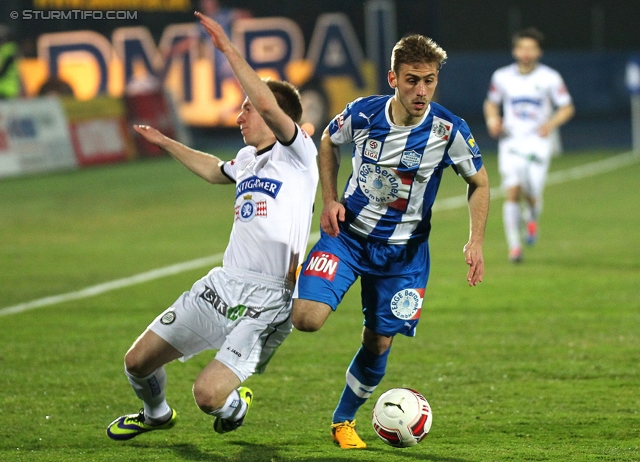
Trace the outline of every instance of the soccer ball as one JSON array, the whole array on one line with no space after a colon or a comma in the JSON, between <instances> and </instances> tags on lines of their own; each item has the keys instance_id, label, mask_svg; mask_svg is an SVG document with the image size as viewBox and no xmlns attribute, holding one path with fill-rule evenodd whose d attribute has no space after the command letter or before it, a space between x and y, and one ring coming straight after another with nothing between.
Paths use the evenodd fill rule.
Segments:
<instances>
[{"instance_id":1,"label":"soccer ball","mask_svg":"<svg viewBox=\"0 0 640 462\"><path fill-rule=\"evenodd\" d=\"M372 414L372 423L375 432L384 442L394 447L408 447L416 445L426 437L432 425L432 413L429 403L421 394L414 390L406 388L393 388L383 393L376 402Z\"/></svg>"}]
</instances>

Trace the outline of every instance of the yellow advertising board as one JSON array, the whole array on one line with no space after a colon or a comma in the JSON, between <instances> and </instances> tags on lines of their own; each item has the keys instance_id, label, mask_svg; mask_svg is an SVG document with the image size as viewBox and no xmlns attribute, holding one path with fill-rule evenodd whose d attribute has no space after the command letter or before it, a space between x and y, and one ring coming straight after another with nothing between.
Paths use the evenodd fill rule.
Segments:
<instances>
[{"instance_id":1,"label":"yellow advertising board","mask_svg":"<svg viewBox=\"0 0 640 462\"><path fill-rule=\"evenodd\" d=\"M192 10L192 5L190 0L33 0L34 9L43 10L125 10L138 10L162 12L165 11L188 11Z\"/></svg>"},{"instance_id":2,"label":"yellow advertising board","mask_svg":"<svg viewBox=\"0 0 640 462\"><path fill-rule=\"evenodd\" d=\"M38 56L34 59L24 59L20 65L23 85L28 95L36 95L47 78L56 77L68 83L79 100L91 100L99 96L120 97L161 90L171 93L183 123L193 126L234 126L244 96L225 59L200 32L196 21L192 23L172 24L165 28L158 45L146 27L125 27L113 29L110 39L96 32L87 30L45 34L38 37ZM308 102L303 121L320 128L349 102L360 96L379 93L379 73L375 65L365 57L355 32L347 16L341 13L327 13L319 16L307 48L299 25L289 18L279 17L238 19L233 24L232 40L250 64L261 76L290 81L300 89L303 96L303 107ZM39 0L43 6L60 8L73 6L73 0ZM116 8L118 2L105 0L101 5Z\"/></svg>"}]
</instances>

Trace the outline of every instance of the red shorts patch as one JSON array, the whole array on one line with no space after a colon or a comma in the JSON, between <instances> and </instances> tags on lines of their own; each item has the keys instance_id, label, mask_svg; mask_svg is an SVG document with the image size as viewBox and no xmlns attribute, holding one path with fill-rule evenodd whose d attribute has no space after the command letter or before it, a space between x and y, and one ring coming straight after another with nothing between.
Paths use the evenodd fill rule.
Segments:
<instances>
[{"instance_id":1,"label":"red shorts patch","mask_svg":"<svg viewBox=\"0 0 640 462\"><path fill-rule=\"evenodd\" d=\"M335 277L340 259L334 255L326 252L316 251L311 254L309 258L309 262L305 268L303 274L306 276L316 276L331 281L333 281Z\"/></svg>"}]
</instances>

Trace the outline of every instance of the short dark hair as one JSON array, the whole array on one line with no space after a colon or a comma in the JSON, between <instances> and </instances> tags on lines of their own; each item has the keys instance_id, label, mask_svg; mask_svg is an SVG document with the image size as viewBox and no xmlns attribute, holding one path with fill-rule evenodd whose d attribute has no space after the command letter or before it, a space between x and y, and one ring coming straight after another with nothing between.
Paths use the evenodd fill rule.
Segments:
<instances>
[{"instance_id":1,"label":"short dark hair","mask_svg":"<svg viewBox=\"0 0 640 462\"><path fill-rule=\"evenodd\" d=\"M299 92L296 87L288 82L268 79L264 79L264 80L274 95L279 106L297 125L301 121L303 111Z\"/></svg>"},{"instance_id":2,"label":"short dark hair","mask_svg":"<svg viewBox=\"0 0 640 462\"><path fill-rule=\"evenodd\" d=\"M426 63L436 63L439 69L447 58L447 53L432 39L419 34L414 34L405 37L398 41L392 50L391 63L391 68L394 72L398 73L401 64Z\"/></svg>"},{"instance_id":3,"label":"short dark hair","mask_svg":"<svg viewBox=\"0 0 640 462\"><path fill-rule=\"evenodd\" d=\"M533 27L528 27L518 31L513 35L512 40L512 45L515 46L516 42L521 39L526 38L532 39L537 42L537 44L541 49L544 39L544 35L537 28Z\"/></svg>"}]
</instances>

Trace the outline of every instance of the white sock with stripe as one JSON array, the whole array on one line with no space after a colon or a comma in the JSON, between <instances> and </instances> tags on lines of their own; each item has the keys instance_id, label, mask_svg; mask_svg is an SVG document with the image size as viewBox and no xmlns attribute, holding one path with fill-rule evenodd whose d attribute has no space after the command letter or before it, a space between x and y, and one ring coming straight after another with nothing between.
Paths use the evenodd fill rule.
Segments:
<instances>
[{"instance_id":1,"label":"white sock with stripe","mask_svg":"<svg viewBox=\"0 0 640 462\"><path fill-rule=\"evenodd\" d=\"M246 413L248 406L246 402L240 398L238 390L236 388L227 398L224 405L220 408L211 412L210 415L233 421L239 421Z\"/></svg>"},{"instance_id":2,"label":"white sock with stripe","mask_svg":"<svg viewBox=\"0 0 640 462\"><path fill-rule=\"evenodd\" d=\"M125 369L125 373L136 395L143 401L145 417L149 419L149 424L160 424L166 421L170 418L172 411L165 398L166 374L163 366L158 369L144 378L139 378L132 375Z\"/></svg>"}]
</instances>

